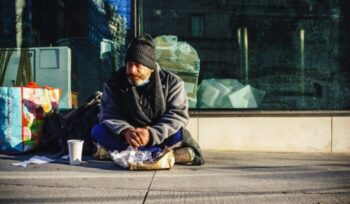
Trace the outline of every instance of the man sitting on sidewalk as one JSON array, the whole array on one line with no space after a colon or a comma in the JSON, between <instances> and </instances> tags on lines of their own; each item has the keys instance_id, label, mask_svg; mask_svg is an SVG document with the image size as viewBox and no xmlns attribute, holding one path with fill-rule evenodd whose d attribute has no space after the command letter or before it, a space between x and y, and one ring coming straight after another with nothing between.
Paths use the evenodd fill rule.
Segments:
<instances>
[{"instance_id":1,"label":"man sitting on sidewalk","mask_svg":"<svg viewBox=\"0 0 350 204\"><path fill-rule=\"evenodd\" d=\"M202 165L205 163L198 144L191 136L185 127L189 121L187 96L184 87L184 82L177 76L160 68L156 62L155 45L150 35L145 34L140 37L135 38L129 47L125 59L126 65L112 74L111 78L104 84L103 96L101 104L100 123L92 129L92 137L98 144L99 149L96 155L98 159L101 155L102 147L108 151L112 151L116 150L121 151L126 149L129 145L140 150L149 150L154 155L166 147L174 147L175 163L190 163L194 165ZM183 154L193 155L193 151L195 156L184 159Z\"/></svg>"}]
</instances>

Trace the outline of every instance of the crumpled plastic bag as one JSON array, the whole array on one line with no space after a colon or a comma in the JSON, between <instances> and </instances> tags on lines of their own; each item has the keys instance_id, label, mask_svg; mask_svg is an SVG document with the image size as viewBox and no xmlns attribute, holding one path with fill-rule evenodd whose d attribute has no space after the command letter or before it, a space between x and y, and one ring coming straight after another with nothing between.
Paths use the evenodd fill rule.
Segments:
<instances>
[{"instance_id":1,"label":"crumpled plastic bag","mask_svg":"<svg viewBox=\"0 0 350 204\"><path fill-rule=\"evenodd\" d=\"M166 170L170 169L174 166L175 162L175 157L172 149L170 148L165 148L164 151L158 154L154 160L150 151L142 151L135 149L130 146L127 149L127 150L119 152L117 151L110 153L112 160L124 168L128 168L131 170L159 170L166 169Z\"/></svg>"},{"instance_id":2,"label":"crumpled plastic bag","mask_svg":"<svg viewBox=\"0 0 350 204\"><path fill-rule=\"evenodd\" d=\"M129 169L132 170L168 170L172 168L174 166L175 162L175 158L173 150L169 148L165 148L164 151L155 158L154 161L147 161L141 162L129 163Z\"/></svg>"},{"instance_id":3,"label":"crumpled plastic bag","mask_svg":"<svg viewBox=\"0 0 350 204\"><path fill-rule=\"evenodd\" d=\"M130 145L126 150L119 152L116 150L110 154L113 161L124 168L128 168L129 167L129 163L135 163L147 161L153 161L152 154L150 151L141 151L131 147Z\"/></svg>"},{"instance_id":4,"label":"crumpled plastic bag","mask_svg":"<svg viewBox=\"0 0 350 204\"><path fill-rule=\"evenodd\" d=\"M22 162L12 163L13 166L18 166L27 167L28 164L43 164L55 161L55 160L49 158L44 156L38 156L36 155L32 157L28 160L26 160Z\"/></svg>"}]
</instances>

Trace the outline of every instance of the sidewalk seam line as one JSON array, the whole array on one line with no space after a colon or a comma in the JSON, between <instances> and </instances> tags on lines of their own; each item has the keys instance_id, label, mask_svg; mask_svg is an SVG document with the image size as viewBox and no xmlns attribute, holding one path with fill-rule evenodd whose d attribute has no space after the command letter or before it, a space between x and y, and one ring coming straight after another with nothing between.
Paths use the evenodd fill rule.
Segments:
<instances>
[{"instance_id":1,"label":"sidewalk seam line","mask_svg":"<svg viewBox=\"0 0 350 204\"><path fill-rule=\"evenodd\" d=\"M331 153L333 153L333 117L331 117Z\"/></svg>"},{"instance_id":2,"label":"sidewalk seam line","mask_svg":"<svg viewBox=\"0 0 350 204\"><path fill-rule=\"evenodd\" d=\"M143 200L142 204L144 204L145 203L148 196L148 194L150 190L152 184L156 173L156 170L155 170L149 185L146 193Z\"/></svg>"}]
</instances>

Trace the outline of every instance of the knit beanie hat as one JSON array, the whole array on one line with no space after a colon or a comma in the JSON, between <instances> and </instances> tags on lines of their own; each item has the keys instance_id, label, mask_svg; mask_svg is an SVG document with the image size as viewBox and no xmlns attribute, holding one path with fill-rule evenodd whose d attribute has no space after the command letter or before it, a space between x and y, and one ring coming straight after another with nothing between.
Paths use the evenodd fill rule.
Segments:
<instances>
[{"instance_id":1,"label":"knit beanie hat","mask_svg":"<svg viewBox=\"0 0 350 204\"><path fill-rule=\"evenodd\" d=\"M125 62L131 61L142 64L143 65L151 69L157 69L156 59L155 46L155 45L152 38L149 34L146 33L142 35L134 39L134 40L128 48L127 53L125 58Z\"/></svg>"}]
</instances>

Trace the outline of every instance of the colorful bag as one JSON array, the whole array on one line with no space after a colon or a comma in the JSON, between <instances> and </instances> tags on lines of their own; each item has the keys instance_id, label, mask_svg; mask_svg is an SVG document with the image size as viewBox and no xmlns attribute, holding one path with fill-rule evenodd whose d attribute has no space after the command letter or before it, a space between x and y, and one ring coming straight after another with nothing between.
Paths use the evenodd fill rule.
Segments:
<instances>
[{"instance_id":1,"label":"colorful bag","mask_svg":"<svg viewBox=\"0 0 350 204\"><path fill-rule=\"evenodd\" d=\"M60 90L47 87L38 87L35 83L31 83L26 87L0 87L0 151L10 153L26 152L38 147L42 130L43 119L45 115L54 111L58 108L60 94Z\"/></svg>"}]
</instances>

